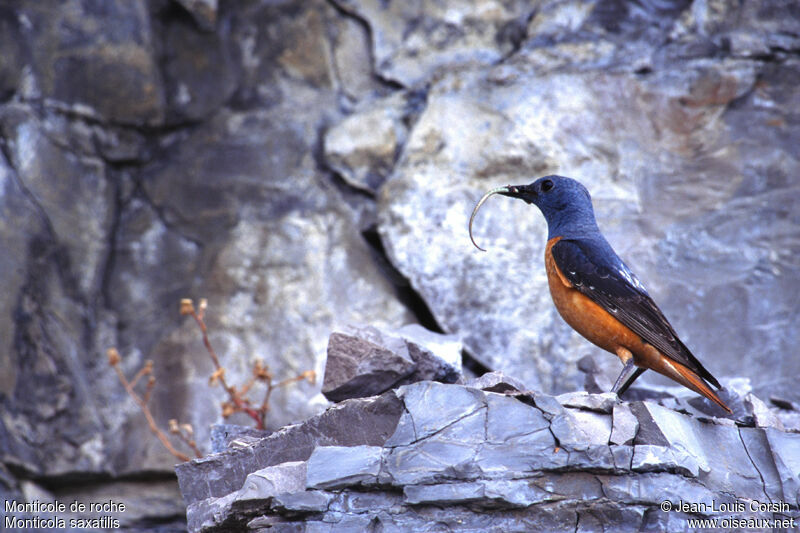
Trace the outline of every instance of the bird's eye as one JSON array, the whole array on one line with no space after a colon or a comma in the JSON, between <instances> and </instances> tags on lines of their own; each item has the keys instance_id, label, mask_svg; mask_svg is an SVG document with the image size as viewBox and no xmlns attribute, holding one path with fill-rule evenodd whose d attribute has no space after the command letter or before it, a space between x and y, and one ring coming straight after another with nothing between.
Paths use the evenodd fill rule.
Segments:
<instances>
[{"instance_id":1,"label":"bird's eye","mask_svg":"<svg viewBox=\"0 0 800 533\"><path fill-rule=\"evenodd\" d=\"M541 185L541 189L543 192L547 192L551 190L552 189L554 185L553 181L549 180L544 180Z\"/></svg>"}]
</instances>

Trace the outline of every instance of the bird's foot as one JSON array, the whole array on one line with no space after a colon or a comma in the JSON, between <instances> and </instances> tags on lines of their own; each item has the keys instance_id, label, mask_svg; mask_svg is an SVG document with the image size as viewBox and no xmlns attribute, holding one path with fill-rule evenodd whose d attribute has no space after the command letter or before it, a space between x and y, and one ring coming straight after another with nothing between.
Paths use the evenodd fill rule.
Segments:
<instances>
[{"instance_id":1,"label":"bird's foot","mask_svg":"<svg viewBox=\"0 0 800 533\"><path fill-rule=\"evenodd\" d=\"M630 386L646 369L638 367L634 364L633 358L630 358L625 364L614 385L611 390L611 392L615 392L619 398Z\"/></svg>"}]
</instances>

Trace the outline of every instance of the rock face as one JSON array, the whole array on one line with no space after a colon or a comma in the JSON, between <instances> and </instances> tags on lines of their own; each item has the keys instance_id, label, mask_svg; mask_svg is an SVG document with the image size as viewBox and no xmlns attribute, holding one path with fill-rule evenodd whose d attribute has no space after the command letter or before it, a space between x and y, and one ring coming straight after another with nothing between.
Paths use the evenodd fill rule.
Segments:
<instances>
[{"instance_id":1,"label":"rock face","mask_svg":"<svg viewBox=\"0 0 800 533\"><path fill-rule=\"evenodd\" d=\"M162 428L173 418L192 424L201 447L210 442L224 396L207 385L212 369L194 323L178 316L178 299L207 297L209 334L231 383L242 385L252 376L254 358L263 358L277 380L313 369L321 378L330 334L352 324L369 324L405 341L414 371L378 388L395 387L421 378L454 381L462 345L469 369L505 371L522 387L557 395L581 388L580 368L617 372L616 364L571 332L552 309L541 263L545 226L536 209L498 197L484 207L474 229L487 254L471 248L466 231L468 213L482 191L556 171L582 180L592 192L602 230L645 283L689 347L719 378L750 377L753 390L741 392L741 407L756 427L797 428L800 390L796 387L800 274L800 151L800 15L793 0L752 2L444 1L331 0L240 2L209 0L67 0L57 3L22 0L0 3L0 494L14 501L95 499L115 490L132 511L121 515L121 527L145 529L182 520L183 511L172 476L174 460L148 432L147 423L104 360L105 349L116 346L128 376L152 358L157 382L150 405ZM316 416L328 405L319 381L276 390L267 424L272 430ZM711 416L646 376L630 398L654 400L699 417ZM632 433L642 430L641 413L613 410L610 443L629 447ZM286 504L313 509L333 493L321 487ZM593 373L594 392L608 390L605 373ZM215 445L250 442L254 435L231 440L218 433ZM465 484L459 495L498 491ZM355 479L375 464L353 462ZM496 376L485 378L501 391L511 385ZM302 470L295 464L282 470L288 480ZM411 322L426 327L414 333L401 327ZM595 519L586 514L580 523L591 529Z\"/></svg>"},{"instance_id":2,"label":"rock face","mask_svg":"<svg viewBox=\"0 0 800 533\"><path fill-rule=\"evenodd\" d=\"M735 20L750 9L727 8L711 17L709 3L683 11L638 11L608 3L572 2L544 7L530 20L523 48L504 61L485 67L443 72L428 91L426 105L416 121L391 176L380 192L380 231L393 263L409 278L445 331L461 335L468 351L490 368L506 370L523 379L529 386L559 392L578 386L576 361L594 349L565 325L550 303L543 264L546 225L536 207L498 196L484 206L475 223L475 234L487 253L472 248L464 224L481 193L498 185L528 183L542 174L557 173L579 178L592 193L600 228L647 286L690 348L716 373L775 377L757 391L765 395L775 387L795 397L794 385L783 379L800 369L779 355L797 345L797 328L780 328L780 332L766 337L761 328L790 323L798 311L797 300L782 288L800 278L796 253L799 152L783 140L800 132L791 111L800 100L796 84L800 63L768 44L773 38ZM800 21L785 3L758 12L758 19L788 29L794 43L800 38ZM650 19L654 25L645 31L637 21ZM669 27L669 36L655 32L655 26ZM742 354L747 354L747 371L741 369Z\"/></svg>"},{"instance_id":3,"label":"rock face","mask_svg":"<svg viewBox=\"0 0 800 533\"><path fill-rule=\"evenodd\" d=\"M400 385L425 380L432 380L449 383L461 380L461 344L456 337L436 334L416 325L409 325L395 332L385 332L369 326L348 328L352 334L333 333L329 340L322 392L329 400L334 401L375 395Z\"/></svg>"},{"instance_id":4,"label":"rock face","mask_svg":"<svg viewBox=\"0 0 800 533\"><path fill-rule=\"evenodd\" d=\"M426 530L432 522L451 531L530 531L579 529L587 531L693 530L690 519L786 520L784 527L798 527L800 486L800 433L737 425L729 420L692 417L650 402L619 403L614 395L573 394L554 397L534 392L525 403L514 397L470 387L424 381L400 387L379 397L346 401L320 416L252 444L181 465L178 470L191 532L271 527L278 531ZM296 435L335 434L344 431L340 436L298 448ZM365 434L344 436L355 414ZM343 409L352 414L336 418Z\"/></svg>"}]
</instances>

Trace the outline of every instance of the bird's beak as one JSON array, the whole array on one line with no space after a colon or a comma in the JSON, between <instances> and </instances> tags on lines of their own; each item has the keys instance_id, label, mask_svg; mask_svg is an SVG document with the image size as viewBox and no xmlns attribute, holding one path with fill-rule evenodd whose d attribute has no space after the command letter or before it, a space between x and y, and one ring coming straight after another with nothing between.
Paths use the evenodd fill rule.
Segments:
<instances>
[{"instance_id":1,"label":"bird's beak","mask_svg":"<svg viewBox=\"0 0 800 533\"><path fill-rule=\"evenodd\" d=\"M522 193L526 188L526 186L513 186L509 185L509 186L495 188L487 192L479 201L474 208L469 221L469 232L470 238L475 247L482 251L487 251L476 244L472 231L473 222L479 209L488 199L490 197L495 194L499 194L514 198L521 198Z\"/></svg>"},{"instance_id":2,"label":"bird's beak","mask_svg":"<svg viewBox=\"0 0 800 533\"><path fill-rule=\"evenodd\" d=\"M528 190L528 186L525 185L515 186L510 185L502 188L495 189L498 193L508 197L517 198L521 198L523 193L529 192Z\"/></svg>"}]
</instances>

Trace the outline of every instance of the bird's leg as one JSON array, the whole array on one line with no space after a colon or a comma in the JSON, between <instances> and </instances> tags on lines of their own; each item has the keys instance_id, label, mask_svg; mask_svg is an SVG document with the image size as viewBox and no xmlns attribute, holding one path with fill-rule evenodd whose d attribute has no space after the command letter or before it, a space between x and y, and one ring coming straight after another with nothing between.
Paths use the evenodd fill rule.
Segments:
<instances>
[{"instance_id":1,"label":"bird's leg","mask_svg":"<svg viewBox=\"0 0 800 533\"><path fill-rule=\"evenodd\" d=\"M612 391L617 393L620 397L640 375L647 369L639 367L636 367L632 362L624 367L613 388ZM634 369L631 373L629 366ZM625 383L622 383L623 379Z\"/></svg>"},{"instance_id":2,"label":"bird's leg","mask_svg":"<svg viewBox=\"0 0 800 533\"><path fill-rule=\"evenodd\" d=\"M632 353L626 349L621 347L617 350L617 354L624 363L624 366L612 388L612 392L615 392L620 397L630 386L646 369L635 365Z\"/></svg>"}]
</instances>

